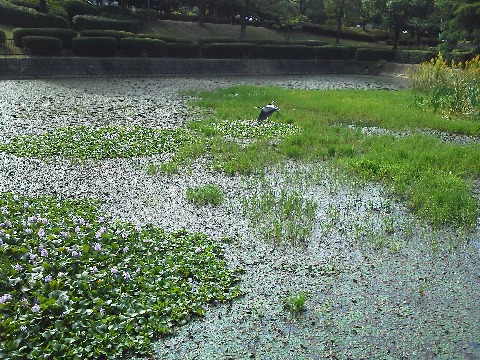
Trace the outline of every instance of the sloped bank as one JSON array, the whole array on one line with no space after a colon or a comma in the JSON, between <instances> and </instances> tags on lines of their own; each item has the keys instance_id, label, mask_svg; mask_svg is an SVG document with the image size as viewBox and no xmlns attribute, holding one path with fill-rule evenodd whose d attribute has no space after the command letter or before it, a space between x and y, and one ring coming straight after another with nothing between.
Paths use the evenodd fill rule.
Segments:
<instances>
[{"instance_id":1,"label":"sloped bank","mask_svg":"<svg viewBox=\"0 0 480 360\"><path fill-rule=\"evenodd\" d=\"M199 75L280 75L305 74L363 74L400 76L405 75L412 65L392 63L386 63L382 64L371 61L341 60L275 60L253 59L189 59L155 58L114 58L48 57L32 57L30 58L6 58L0 59L0 79L23 79L61 77L119 76L141 77L146 76Z\"/></svg>"}]
</instances>

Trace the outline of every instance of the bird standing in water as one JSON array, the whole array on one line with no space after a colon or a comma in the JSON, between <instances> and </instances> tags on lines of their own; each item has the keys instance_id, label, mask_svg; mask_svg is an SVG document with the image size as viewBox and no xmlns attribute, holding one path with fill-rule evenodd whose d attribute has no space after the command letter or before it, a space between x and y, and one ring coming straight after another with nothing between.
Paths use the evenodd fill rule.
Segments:
<instances>
[{"instance_id":1,"label":"bird standing in water","mask_svg":"<svg viewBox=\"0 0 480 360\"><path fill-rule=\"evenodd\" d=\"M271 103L265 106L261 107L256 107L260 109L261 109L260 113L257 120L260 121L262 121L268 119L275 111L279 111L280 109L276 106L274 104L275 101L272 101Z\"/></svg>"}]
</instances>

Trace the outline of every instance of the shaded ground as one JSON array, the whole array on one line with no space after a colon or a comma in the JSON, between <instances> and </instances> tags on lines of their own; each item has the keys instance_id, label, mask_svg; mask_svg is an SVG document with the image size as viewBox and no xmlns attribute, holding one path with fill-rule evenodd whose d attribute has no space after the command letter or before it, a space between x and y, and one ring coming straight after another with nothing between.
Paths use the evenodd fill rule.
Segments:
<instances>
[{"instance_id":1,"label":"shaded ground","mask_svg":"<svg viewBox=\"0 0 480 360\"><path fill-rule=\"evenodd\" d=\"M155 357L159 359L318 359L322 358L363 359L480 359L480 235L478 231L467 233L453 229L433 230L410 214L407 209L379 185L357 183L324 163L306 164L289 163L271 170L263 177L227 177L209 170L208 159L201 159L191 167L175 175L147 175L146 165L161 163L162 157L77 163L56 159L46 162L0 154L0 191L18 191L36 194L53 194L65 197L92 197L101 199L103 209L114 217L140 223L151 222L168 230L181 228L204 232L218 240L229 236L233 241L225 244L225 255L230 265L244 270L240 284L246 295L230 304L210 305L204 318L191 320L175 336L157 341ZM2 81L0 92L0 142L14 135L48 131L61 126L131 124L160 127L180 126L200 114L187 108L188 97L180 94L179 90L206 89L248 83L312 89L335 88L395 89L407 86L404 80L378 77L324 75L320 76L267 78L177 78L143 79ZM241 204L246 197L265 188L300 192L318 203L316 223L312 237L305 245L291 246L266 243L260 232L250 226ZM188 187L214 182L223 189L226 203L219 207L196 207L185 200L185 192ZM305 291L309 294L304 313L293 318L283 307L282 300L290 294Z\"/></svg>"}]
</instances>

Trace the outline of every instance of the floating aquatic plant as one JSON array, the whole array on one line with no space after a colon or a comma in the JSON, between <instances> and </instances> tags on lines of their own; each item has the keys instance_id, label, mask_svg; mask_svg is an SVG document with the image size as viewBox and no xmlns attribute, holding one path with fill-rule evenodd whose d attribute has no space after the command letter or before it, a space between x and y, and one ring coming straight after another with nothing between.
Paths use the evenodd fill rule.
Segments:
<instances>
[{"instance_id":1,"label":"floating aquatic plant","mask_svg":"<svg viewBox=\"0 0 480 360\"><path fill-rule=\"evenodd\" d=\"M153 339L172 332L175 326L186 322L191 316L205 314L204 305L211 301L227 301L239 295L235 276L222 259L222 250L213 240L202 234L183 231L168 233L150 225L139 227L129 223L113 221L98 211L96 204L87 200L61 201L51 197L29 197L4 192L0 198L0 358L18 359L46 357L79 359L98 358L115 358L128 352L149 353Z\"/></svg>"},{"instance_id":2,"label":"floating aquatic plant","mask_svg":"<svg viewBox=\"0 0 480 360\"><path fill-rule=\"evenodd\" d=\"M194 138L192 133L185 129L160 129L136 126L128 127L117 127L111 126L98 128L85 126L61 128L47 133L15 137L5 144L0 145L0 150L20 156L45 158L55 156L84 159L93 159L124 158L144 156L173 152L182 144L186 142L192 142Z\"/></svg>"}]
</instances>

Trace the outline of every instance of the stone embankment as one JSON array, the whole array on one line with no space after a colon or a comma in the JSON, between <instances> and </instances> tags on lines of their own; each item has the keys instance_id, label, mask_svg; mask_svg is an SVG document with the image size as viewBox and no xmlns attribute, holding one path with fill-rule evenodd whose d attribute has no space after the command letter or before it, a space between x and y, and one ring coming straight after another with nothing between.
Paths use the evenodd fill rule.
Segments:
<instances>
[{"instance_id":1,"label":"stone embankment","mask_svg":"<svg viewBox=\"0 0 480 360\"><path fill-rule=\"evenodd\" d=\"M6 58L0 59L0 79L26 79L60 77L121 76L137 77L189 75L281 75L304 74L360 74L404 76L412 65L392 63L381 64L376 62L349 60L275 60L253 59L182 59L160 58L97 58L65 57L32 57L30 58Z\"/></svg>"}]
</instances>

